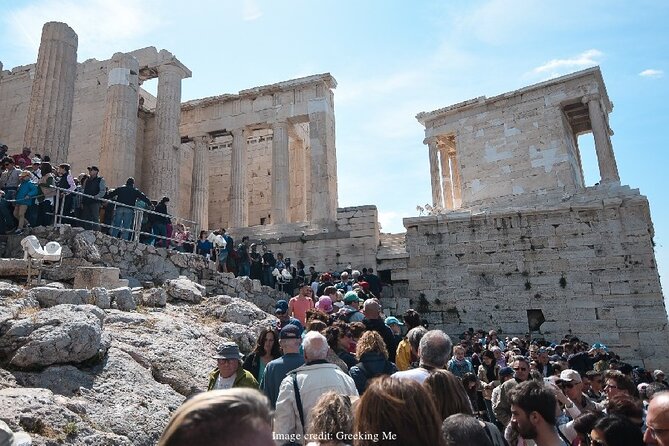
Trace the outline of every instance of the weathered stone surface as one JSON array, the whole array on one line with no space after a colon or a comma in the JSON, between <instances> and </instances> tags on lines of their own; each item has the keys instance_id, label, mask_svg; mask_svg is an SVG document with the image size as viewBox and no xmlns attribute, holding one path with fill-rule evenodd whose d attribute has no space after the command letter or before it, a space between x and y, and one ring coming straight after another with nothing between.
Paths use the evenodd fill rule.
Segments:
<instances>
[{"instance_id":1,"label":"weathered stone surface","mask_svg":"<svg viewBox=\"0 0 669 446\"><path fill-rule=\"evenodd\" d=\"M31 368L47 366L53 364L76 363L88 360L99 354L102 348L102 325L104 318L104 312L97 307L90 305L60 305L37 312L31 317L5 321L0 328L0 356L6 359L13 366L23 368Z\"/></svg>"},{"instance_id":2,"label":"weathered stone surface","mask_svg":"<svg viewBox=\"0 0 669 446\"><path fill-rule=\"evenodd\" d=\"M203 297L204 287L182 276L176 279L166 281L164 286L168 296L173 300L184 301L186 302L197 303L201 302Z\"/></svg>"},{"instance_id":3,"label":"weathered stone surface","mask_svg":"<svg viewBox=\"0 0 669 446\"><path fill-rule=\"evenodd\" d=\"M131 311L136 309L136 303L130 287L123 287L115 289L108 291L112 301L112 307L116 308L123 311Z\"/></svg>"},{"instance_id":4,"label":"weathered stone surface","mask_svg":"<svg viewBox=\"0 0 669 446\"><path fill-rule=\"evenodd\" d=\"M116 288L119 284L119 279L120 269L113 267L82 267L77 269L74 279L74 288L83 288L90 289L95 287Z\"/></svg>"},{"instance_id":5,"label":"weathered stone surface","mask_svg":"<svg viewBox=\"0 0 669 446\"><path fill-rule=\"evenodd\" d=\"M47 287L35 287L28 292L39 302L42 307L51 307L62 304L82 305L85 304L94 304L95 301L90 290L82 289L62 289Z\"/></svg>"},{"instance_id":6,"label":"weathered stone surface","mask_svg":"<svg viewBox=\"0 0 669 446\"><path fill-rule=\"evenodd\" d=\"M72 249L75 256L86 260L93 263L97 263L101 261L100 253L95 244L96 240L96 233L92 231L83 231L75 235L73 239Z\"/></svg>"},{"instance_id":7,"label":"weathered stone surface","mask_svg":"<svg viewBox=\"0 0 669 446\"><path fill-rule=\"evenodd\" d=\"M12 277L27 276L27 261L22 259L14 258L10 259L4 258L0 258L0 277Z\"/></svg>"},{"instance_id":8,"label":"weathered stone surface","mask_svg":"<svg viewBox=\"0 0 669 446\"><path fill-rule=\"evenodd\" d=\"M0 297L18 297L22 294L23 290L22 288L12 283L0 282Z\"/></svg>"},{"instance_id":9,"label":"weathered stone surface","mask_svg":"<svg viewBox=\"0 0 669 446\"><path fill-rule=\"evenodd\" d=\"M48 367L44 370L38 373L32 372L14 372L13 375L20 386L27 387L48 389L57 394L69 397L77 395L81 387L90 389L94 382L94 375L83 371L71 365L58 365Z\"/></svg>"},{"instance_id":10,"label":"weathered stone surface","mask_svg":"<svg viewBox=\"0 0 669 446\"><path fill-rule=\"evenodd\" d=\"M152 307L165 307L167 300L167 295L166 291L162 288L152 288L147 290L143 290L140 292L141 300L141 304L145 306Z\"/></svg>"}]
</instances>

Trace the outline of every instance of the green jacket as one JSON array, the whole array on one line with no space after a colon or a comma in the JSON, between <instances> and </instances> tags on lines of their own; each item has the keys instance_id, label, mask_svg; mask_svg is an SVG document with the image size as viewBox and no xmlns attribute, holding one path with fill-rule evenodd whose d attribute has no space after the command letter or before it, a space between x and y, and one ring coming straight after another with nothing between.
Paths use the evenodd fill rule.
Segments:
<instances>
[{"instance_id":1,"label":"green jacket","mask_svg":"<svg viewBox=\"0 0 669 446\"><path fill-rule=\"evenodd\" d=\"M240 363L233 385L233 388L242 387L247 387L252 388L259 389L259 385L257 381L252 374L243 368ZM219 370L220 369L216 368L209 373L208 391L213 389L216 382L219 376Z\"/></svg>"}]
</instances>

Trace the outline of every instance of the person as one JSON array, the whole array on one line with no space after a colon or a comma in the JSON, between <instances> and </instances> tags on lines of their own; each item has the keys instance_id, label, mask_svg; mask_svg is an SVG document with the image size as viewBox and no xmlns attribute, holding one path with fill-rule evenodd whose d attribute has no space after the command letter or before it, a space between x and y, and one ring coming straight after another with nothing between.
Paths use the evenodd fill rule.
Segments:
<instances>
[{"instance_id":1,"label":"person","mask_svg":"<svg viewBox=\"0 0 669 446\"><path fill-rule=\"evenodd\" d=\"M477 376L471 372L467 372L460 378L471 404L473 411L473 415L480 419L485 419L487 418L484 401L481 393L478 387L479 385Z\"/></svg>"},{"instance_id":2,"label":"person","mask_svg":"<svg viewBox=\"0 0 669 446\"><path fill-rule=\"evenodd\" d=\"M341 395L358 396L354 381L336 365L328 363L325 359L327 355L329 348L326 338L318 332L310 331L305 336L302 343L304 354L305 364L297 368L285 378L281 383L276 405L276 409L274 421L274 436L276 440L288 439L297 435L302 436L310 422L313 408L322 394L330 390L334 391Z\"/></svg>"},{"instance_id":3,"label":"person","mask_svg":"<svg viewBox=\"0 0 669 446\"><path fill-rule=\"evenodd\" d=\"M425 380L423 384L433 399L441 419L444 420L450 416L457 413L473 415L471 404L463 386L459 378L449 371L442 369L436 369Z\"/></svg>"},{"instance_id":4,"label":"person","mask_svg":"<svg viewBox=\"0 0 669 446\"><path fill-rule=\"evenodd\" d=\"M84 229L99 230L99 218L101 202L99 200L106 194L107 190L106 184L104 178L99 175L99 168L96 166L88 166L88 178L83 185L83 193L85 194L82 198L82 207L81 218L86 221L92 223L84 223ZM133 200L132 205L135 205Z\"/></svg>"},{"instance_id":5,"label":"person","mask_svg":"<svg viewBox=\"0 0 669 446\"><path fill-rule=\"evenodd\" d=\"M2 159L3 171L0 175L0 187L5 193L5 199L14 201L19 184L19 175L22 170L16 169L14 160L10 157L6 157Z\"/></svg>"},{"instance_id":6,"label":"person","mask_svg":"<svg viewBox=\"0 0 669 446\"><path fill-rule=\"evenodd\" d=\"M443 421L442 430L445 446L459 446L463 445L472 446L493 446L485 430L473 416L459 413L450 416Z\"/></svg>"},{"instance_id":7,"label":"person","mask_svg":"<svg viewBox=\"0 0 669 446\"><path fill-rule=\"evenodd\" d=\"M276 260L273 253L266 244L262 244L262 252L263 250L262 258L263 272L262 281L262 285L268 286L274 288L274 276L271 274L276 265Z\"/></svg>"},{"instance_id":8,"label":"person","mask_svg":"<svg viewBox=\"0 0 669 446\"><path fill-rule=\"evenodd\" d=\"M516 385L529 379L529 361L524 356L515 356L513 360L513 365L514 377L503 383L499 388L499 400L493 403L493 410L496 420L504 426L508 425L511 419L511 403L509 397L509 393Z\"/></svg>"},{"instance_id":9,"label":"person","mask_svg":"<svg viewBox=\"0 0 669 446\"><path fill-rule=\"evenodd\" d=\"M643 438L647 445L669 446L669 391L663 391L655 394L650 401L646 417L646 429Z\"/></svg>"},{"instance_id":10,"label":"person","mask_svg":"<svg viewBox=\"0 0 669 446\"><path fill-rule=\"evenodd\" d=\"M643 436L641 428L625 417L613 415L609 415L598 420L590 433L590 444L593 446L644 446Z\"/></svg>"},{"instance_id":11,"label":"person","mask_svg":"<svg viewBox=\"0 0 669 446\"><path fill-rule=\"evenodd\" d=\"M626 394L634 397L638 396L636 387L631 379L618 370L609 370L604 373L604 379L605 385L604 390L608 399L610 399L620 394Z\"/></svg>"},{"instance_id":12,"label":"person","mask_svg":"<svg viewBox=\"0 0 669 446\"><path fill-rule=\"evenodd\" d=\"M561 438L555 426L556 422L556 412L557 400L553 393L541 382L530 380L519 383L510 391L511 415L510 423L523 439L533 440L537 446L569 446L568 442Z\"/></svg>"},{"instance_id":13,"label":"person","mask_svg":"<svg viewBox=\"0 0 669 446\"><path fill-rule=\"evenodd\" d=\"M261 331L257 340L254 350L245 357L243 364L243 368L251 372L255 379L259 382L261 382L265 372L266 365L271 361L280 357L281 353L279 348L279 344L276 333L271 327L264 327Z\"/></svg>"},{"instance_id":14,"label":"person","mask_svg":"<svg viewBox=\"0 0 669 446\"><path fill-rule=\"evenodd\" d=\"M174 245L173 249L177 251L184 252L192 252L192 244L188 243L190 237L190 233L188 228L182 223L177 223L174 227L173 237L172 235Z\"/></svg>"},{"instance_id":15,"label":"person","mask_svg":"<svg viewBox=\"0 0 669 446\"><path fill-rule=\"evenodd\" d=\"M57 174L58 172L58 179L56 186L61 189L65 189L67 191L61 191L60 200L63 218L71 215L73 208L74 199L73 195L68 192L74 191L77 187L75 182L70 172L70 165L67 163L61 163L58 167ZM71 219L64 218L63 222L71 221Z\"/></svg>"},{"instance_id":16,"label":"person","mask_svg":"<svg viewBox=\"0 0 669 446\"><path fill-rule=\"evenodd\" d=\"M307 438L315 439L322 438L322 440L309 442L306 446L346 446L345 438L353 438L353 419L351 399L348 395L340 395L332 391L328 391L321 396L313 408L310 424L307 429Z\"/></svg>"},{"instance_id":17,"label":"person","mask_svg":"<svg viewBox=\"0 0 669 446\"><path fill-rule=\"evenodd\" d=\"M221 253L226 252L225 249L227 243L224 238L221 234L220 230L214 230L208 235L207 239L212 245L213 254L213 258L217 261L217 270L222 272L222 267L220 263L220 259Z\"/></svg>"},{"instance_id":18,"label":"person","mask_svg":"<svg viewBox=\"0 0 669 446\"><path fill-rule=\"evenodd\" d=\"M566 369L561 371L557 384L573 404L578 408L580 412L589 411L601 411L604 409L604 405L593 401L585 394L583 392L583 384L582 379L579 373L572 369Z\"/></svg>"},{"instance_id":19,"label":"person","mask_svg":"<svg viewBox=\"0 0 669 446\"><path fill-rule=\"evenodd\" d=\"M38 198L38 226L45 226L51 224L53 220L53 216L47 214L53 213L54 207L54 198L57 192L54 188L55 184L55 177L53 173L53 168L49 162L45 162L41 164L41 177L38 182L38 186L40 190Z\"/></svg>"},{"instance_id":20,"label":"person","mask_svg":"<svg viewBox=\"0 0 669 446\"><path fill-rule=\"evenodd\" d=\"M211 357L217 360L217 367L209 373L209 381L207 390L228 389L235 387L248 387L258 389L259 385L253 375L242 367L241 356L239 348L235 342L224 342L218 346L215 354Z\"/></svg>"},{"instance_id":21,"label":"person","mask_svg":"<svg viewBox=\"0 0 669 446\"><path fill-rule=\"evenodd\" d=\"M361 322L366 317L360 312L359 307L360 303L365 302L359 298L357 292L353 291L350 291L345 294L344 299L344 307L339 311L340 318L348 323L357 322Z\"/></svg>"},{"instance_id":22,"label":"person","mask_svg":"<svg viewBox=\"0 0 669 446\"><path fill-rule=\"evenodd\" d=\"M349 369L358 363L357 359L349 351L352 341L352 334L348 325L342 321L326 328L324 333L330 347L345 364Z\"/></svg>"},{"instance_id":23,"label":"person","mask_svg":"<svg viewBox=\"0 0 669 446\"><path fill-rule=\"evenodd\" d=\"M19 175L20 183L16 195L16 199L14 211L14 216L18 222L15 234L21 234L24 230L25 225L29 226L26 218L26 214L30 206L34 204L35 199L39 194L39 190L36 184L31 181L32 175L26 171L22 171Z\"/></svg>"},{"instance_id":24,"label":"person","mask_svg":"<svg viewBox=\"0 0 669 446\"><path fill-rule=\"evenodd\" d=\"M655 369L653 373L653 380L662 384L668 389L669 389L669 384L666 380L665 378L665 374L662 370L658 369Z\"/></svg>"},{"instance_id":25,"label":"person","mask_svg":"<svg viewBox=\"0 0 669 446\"><path fill-rule=\"evenodd\" d=\"M494 388L500 385L499 371L501 370L500 366L495 362L494 354L489 350L487 350L482 353L482 363L478 369L478 377L489 421L494 423L495 421L494 413L492 409L492 395Z\"/></svg>"},{"instance_id":26,"label":"person","mask_svg":"<svg viewBox=\"0 0 669 446\"><path fill-rule=\"evenodd\" d=\"M408 309L403 315L404 322L407 327L407 335L400 341L396 350L396 359L395 363L400 371L406 370L410 368L411 364L417 361L417 344L414 352L408 340L408 335L410 331L417 327L421 326L421 321L420 314L413 309Z\"/></svg>"},{"instance_id":27,"label":"person","mask_svg":"<svg viewBox=\"0 0 669 446\"><path fill-rule=\"evenodd\" d=\"M466 373L473 373L474 369L472 363L465 356L466 352L465 348L460 345L456 345L453 349L453 357L448 361L447 365L447 369L453 373L461 379Z\"/></svg>"},{"instance_id":28,"label":"person","mask_svg":"<svg viewBox=\"0 0 669 446\"><path fill-rule=\"evenodd\" d=\"M404 325L398 318L393 316L390 316L385 318L384 322L386 326L388 326L393 334L393 341L395 352L394 357L396 361L397 348L403 339L401 332Z\"/></svg>"},{"instance_id":29,"label":"person","mask_svg":"<svg viewBox=\"0 0 669 446\"><path fill-rule=\"evenodd\" d=\"M371 446L375 445L388 446L408 446L423 445L438 446L442 445L441 426L442 422L432 399L423 386L413 380L397 379L386 376L382 376L371 381L365 392L357 402L354 413L354 425L353 432L360 434L354 442L354 446Z\"/></svg>"},{"instance_id":30,"label":"person","mask_svg":"<svg viewBox=\"0 0 669 446\"><path fill-rule=\"evenodd\" d=\"M315 308L329 315L333 313L334 308L332 299L328 296L324 295L319 298L319 299L315 306Z\"/></svg>"},{"instance_id":31,"label":"person","mask_svg":"<svg viewBox=\"0 0 669 446\"><path fill-rule=\"evenodd\" d=\"M129 177L126 181L125 185L117 188L108 194L108 199L112 200L119 203L115 208L111 232L110 235L113 237L118 237L120 233L122 239L131 240L131 232L128 230L132 227L134 220L134 209L130 208L135 206L138 199L149 206L152 204L147 196L135 187L135 178Z\"/></svg>"},{"instance_id":32,"label":"person","mask_svg":"<svg viewBox=\"0 0 669 446\"><path fill-rule=\"evenodd\" d=\"M381 307L377 299L367 299L363 305L363 313L365 317L362 322L366 327L367 330L375 331L380 334L386 346L389 361L394 362L397 346L393 332L385 323L381 316Z\"/></svg>"},{"instance_id":33,"label":"person","mask_svg":"<svg viewBox=\"0 0 669 446\"><path fill-rule=\"evenodd\" d=\"M249 253L249 246L250 242L248 236L243 236L242 241L237 248L238 257L237 261L238 267L238 276L250 276L251 259Z\"/></svg>"},{"instance_id":34,"label":"person","mask_svg":"<svg viewBox=\"0 0 669 446\"><path fill-rule=\"evenodd\" d=\"M191 445L228 446L273 446L271 425L272 419L267 398L256 390L244 388L223 389L199 394L188 400L175 411L164 430L158 442L158 446L180 446Z\"/></svg>"},{"instance_id":35,"label":"person","mask_svg":"<svg viewBox=\"0 0 669 446\"><path fill-rule=\"evenodd\" d=\"M290 299L288 311L290 315L298 319L303 325L306 324L306 311L314 307L314 302L311 296L311 288L307 285L303 285L300 289L299 294Z\"/></svg>"},{"instance_id":36,"label":"person","mask_svg":"<svg viewBox=\"0 0 669 446\"><path fill-rule=\"evenodd\" d=\"M155 246L168 247L170 241L166 239L167 235L167 225L170 221L167 209L167 204L170 200L169 197L162 197L159 203L155 207L155 212L160 215L152 214L153 218L152 232L156 241L155 242Z\"/></svg>"},{"instance_id":37,"label":"person","mask_svg":"<svg viewBox=\"0 0 669 446\"><path fill-rule=\"evenodd\" d=\"M250 259L250 278L254 280L262 280L262 258L261 254L257 252L257 244L253 242L250 246L251 251L249 255Z\"/></svg>"},{"instance_id":38,"label":"person","mask_svg":"<svg viewBox=\"0 0 669 446\"><path fill-rule=\"evenodd\" d=\"M380 375L391 375L397 371L395 364L389 361L387 348L384 341L380 334L374 331L366 331L359 340L356 347L356 357L358 361L354 366L350 368L349 373L355 382L359 395L363 394L369 380Z\"/></svg>"},{"instance_id":39,"label":"person","mask_svg":"<svg viewBox=\"0 0 669 446\"><path fill-rule=\"evenodd\" d=\"M213 246L212 242L209 241L207 237L207 230L200 230L199 237L196 244L196 253L205 257L208 259L211 257Z\"/></svg>"},{"instance_id":40,"label":"person","mask_svg":"<svg viewBox=\"0 0 669 446\"><path fill-rule=\"evenodd\" d=\"M288 312L289 305L287 301L282 299L275 302L275 315L278 320L275 325L275 330L280 330L287 325L290 324L296 325L300 330L301 334L304 327L302 323L297 319L291 316Z\"/></svg>"},{"instance_id":41,"label":"person","mask_svg":"<svg viewBox=\"0 0 669 446\"><path fill-rule=\"evenodd\" d=\"M31 152L31 148L27 147L23 147L22 152L18 154L13 155L12 157L16 165L23 169L32 163Z\"/></svg>"},{"instance_id":42,"label":"person","mask_svg":"<svg viewBox=\"0 0 669 446\"><path fill-rule=\"evenodd\" d=\"M444 368L451 353L452 346L452 342L449 336L440 330L430 330L425 333L420 340L418 349L419 365L417 368L397 372L392 375L394 378L414 380L420 383L424 382L433 370Z\"/></svg>"},{"instance_id":43,"label":"person","mask_svg":"<svg viewBox=\"0 0 669 446\"><path fill-rule=\"evenodd\" d=\"M269 398L272 408L275 409L281 383L288 373L304 364L304 356L299 352L301 341L301 331L297 325L288 324L279 331L279 344L282 351L283 355L271 361L266 365L264 374L260 382L260 388Z\"/></svg>"}]
</instances>

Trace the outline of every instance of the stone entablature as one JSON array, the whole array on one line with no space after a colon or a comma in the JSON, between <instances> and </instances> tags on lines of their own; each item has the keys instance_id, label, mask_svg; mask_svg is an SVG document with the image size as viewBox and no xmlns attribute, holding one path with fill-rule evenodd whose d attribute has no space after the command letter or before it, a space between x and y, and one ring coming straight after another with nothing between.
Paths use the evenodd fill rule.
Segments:
<instances>
[{"instance_id":1,"label":"stone entablature","mask_svg":"<svg viewBox=\"0 0 669 446\"><path fill-rule=\"evenodd\" d=\"M620 183L611 144L608 116L612 109L599 68L595 67L490 98L481 97L431 112L418 114L417 118L425 127L425 139L429 152L433 205L443 209L506 207L520 196L531 195L538 201L545 202L547 196L574 193L585 186L577 138L582 133L593 132L602 182Z\"/></svg>"}]
</instances>

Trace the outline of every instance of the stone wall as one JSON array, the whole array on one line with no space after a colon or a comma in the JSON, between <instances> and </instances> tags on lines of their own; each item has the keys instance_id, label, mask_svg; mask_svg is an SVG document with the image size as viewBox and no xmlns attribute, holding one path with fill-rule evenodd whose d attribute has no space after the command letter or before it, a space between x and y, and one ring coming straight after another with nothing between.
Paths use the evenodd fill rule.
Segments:
<instances>
[{"instance_id":1,"label":"stone wall","mask_svg":"<svg viewBox=\"0 0 669 446\"><path fill-rule=\"evenodd\" d=\"M669 366L669 335L667 317L653 251L653 230L647 199L636 191L618 186L589 188L565 202L547 209L512 212L494 212L477 214L452 212L440 215L405 219L407 259L387 260L406 263L406 270L399 263L392 279L405 279L408 284L408 295L395 300L397 313L412 307L429 313L428 321L452 334L458 334L468 327L496 328L503 334L525 334L528 330L528 310L541 310L546 319L540 330L547 338L558 339L570 332L591 343L602 342L631 362L641 360L647 368Z\"/></svg>"}]
</instances>

